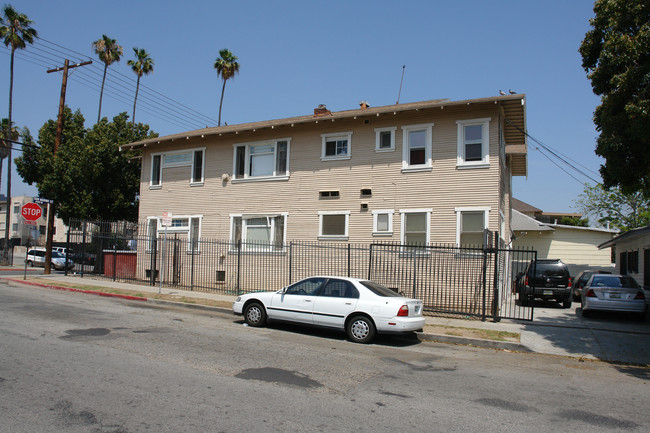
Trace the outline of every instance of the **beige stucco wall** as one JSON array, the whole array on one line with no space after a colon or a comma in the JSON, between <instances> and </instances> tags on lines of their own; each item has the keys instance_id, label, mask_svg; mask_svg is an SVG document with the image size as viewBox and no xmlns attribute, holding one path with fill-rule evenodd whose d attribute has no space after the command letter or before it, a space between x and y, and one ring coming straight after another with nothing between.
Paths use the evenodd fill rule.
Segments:
<instances>
[{"instance_id":1,"label":"beige stucco wall","mask_svg":"<svg viewBox=\"0 0 650 433\"><path fill-rule=\"evenodd\" d=\"M510 200L499 196L510 193L510 179L500 183L499 138L499 109L496 104L492 109L474 107L430 109L414 114L401 113L345 120L315 119L314 123L219 136L209 136L146 146L143 154L139 218L160 217L165 210L176 216L202 216L201 237L225 239L230 238L230 214L261 214L279 212L288 212L286 239L318 240L319 211L349 211L349 242L400 241L400 210L417 209L431 209L430 242L456 243L456 207L489 207L489 230L499 231L500 206L508 206ZM290 138L289 180L237 183L221 180L224 174L233 175L233 145L276 138ZM457 169L457 120L474 119L491 117L489 125L489 168ZM203 186L190 186L190 166L163 169L161 189L150 189L151 152L205 148L204 182ZM432 171L402 173L403 126L433 122ZM322 142L320 134L352 131L350 160L321 161ZM393 236L377 238L372 235L373 218L372 210L393 209ZM376 152L374 128L397 127L395 135L396 147L394 152ZM340 199L320 199L320 190L340 190ZM372 197L362 198L359 191L363 188L372 188ZM503 209L507 228L510 215L509 209ZM368 210L361 210L361 202L368 203Z\"/></svg>"},{"instance_id":2,"label":"beige stucco wall","mask_svg":"<svg viewBox=\"0 0 650 433\"><path fill-rule=\"evenodd\" d=\"M537 250L539 258L547 258L560 259L570 266L571 275L575 275L582 269L595 267L602 268L612 268L610 247L599 251L598 245L613 238L614 233L576 228L566 228L554 226L554 231L545 231L535 232L529 231L524 235L516 233L517 237L513 244L513 248L531 248Z\"/></svg>"}]
</instances>

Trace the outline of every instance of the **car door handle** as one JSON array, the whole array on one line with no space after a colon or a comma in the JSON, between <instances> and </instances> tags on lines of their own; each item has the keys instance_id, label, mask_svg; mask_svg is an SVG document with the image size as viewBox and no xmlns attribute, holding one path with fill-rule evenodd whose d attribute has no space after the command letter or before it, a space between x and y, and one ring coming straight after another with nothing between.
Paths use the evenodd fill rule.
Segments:
<instances>
[{"instance_id":1,"label":"car door handle","mask_svg":"<svg viewBox=\"0 0 650 433\"><path fill-rule=\"evenodd\" d=\"M309 299L305 299L304 302L313 302Z\"/></svg>"},{"instance_id":2,"label":"car door handle","mask_svg":"<svg viewBox=\"0 0 650 433\"><path fill-rule=\"evenodd\" d=\"M346 302L345 305L350 305L353 303L349 302Z\"/></svg>"}]
</instances>

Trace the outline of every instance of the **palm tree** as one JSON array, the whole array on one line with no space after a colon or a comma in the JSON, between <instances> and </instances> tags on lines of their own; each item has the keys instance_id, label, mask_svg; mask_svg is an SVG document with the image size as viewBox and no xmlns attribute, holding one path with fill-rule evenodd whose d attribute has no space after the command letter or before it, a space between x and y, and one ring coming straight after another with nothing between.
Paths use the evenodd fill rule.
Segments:
<instances>
[{"instance_id":1,"label":"palm tree","mask_svg":"<svg viewBox=\"0 0 650 433\"><path fill-rule=\"evenodd\" d=\"M132 124L135 125L135 117L136 105L138 96L140 79L143 75L147 75L153 73L154 67L154 61L150 57L148 53L143 49L133 48L136 59L134 60L128 60L127 64L131 67L134 73L136 73L137 77L136 91L135 95L132 119Z\"/></svg>"},{"instance_id":2,"label":"palm tree","mask_svg":"<svg viewBox=\"0 0 650 433\"><path fill-rule=\"evenodd\" d=\"M119 62L120 58L123 53L123 47L117 44L117 41L102 34L102 38L92 43L92 45L99 58L105 65L104 70L100 94L98 117L97 123L99 123L101 116L101 110L104 86L108 66L115 62Z\"/></svg>"},{"instance_id":3,"label":"palm tree","mask_svg":"<svg viewBox=\"0 0 650 433\"><path fill-rule=\"evenodd\" d=\"M217 74L223 79L223 83L219 110L218 125L219 127L221 124L221 112L226 82L239 72L239 63L235 60L239 59L231 53L228 49L223 49L219 51L220 57L216 59L214 66L217 71Z\"/></svg>"},{"instance_id":4,"label":"palm tree","mask_svg":"<svg viewBox=\"0 0 650 433\"><path fill-rule=\"evenodd\" d=\"M19 131L14 127L12 127L11 133L8 128L9 122L8 118L3 118L0 122L0 127L2 138L10 140L17 141L19 137ZM0 174L2 170L3 159L8 157L12 145L11 141L2 140L0 144Z\"/></svg>"},{"instance_id":5,"label":"palm tree","mask_svg":"<svg viewBox=\"0 0 650 433\"><path fill-rule=\"evenodd\" d=\"M10 67L9 111L8 116L7 125L12 125L12 110L13 88L14 64L14 56L16 49L24 49L27 43L32 44L35 38L39 37L37 31L29 26L33 23L25 14L20 14L10 5L6 5L3 9L3 15L0 19L0 38L4 38L4 43L7 47L11 46ZM9 240L10 213L9 209L11 197L11 146L8 146L7 159L8 157L7 178L7 207L5 227L5 254L7 251ZM12 140L13 135L10 127L3 130L6 139Z\"/></svg>"}]
</instances>

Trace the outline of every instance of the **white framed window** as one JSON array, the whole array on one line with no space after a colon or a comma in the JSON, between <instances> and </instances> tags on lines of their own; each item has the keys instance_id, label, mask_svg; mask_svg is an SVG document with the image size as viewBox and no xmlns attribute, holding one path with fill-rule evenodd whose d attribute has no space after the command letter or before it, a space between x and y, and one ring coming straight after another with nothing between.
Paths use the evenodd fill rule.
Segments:
<instances>
[{"instance_id":1,"label":"white framed window","mask_svg":"<svg viewBox=\"0 0 650 433\"><path fill-rule=\"evenodd\" d=\"M16 214L20 214L21 210L21 205L19 204L14 204L13 207L13 213Z\"/></svg>"},{"instance_id":2,"label":"white framed window","mask_svg":"<svg viewBox=\"0 0 650 433\"><path fill-rule=\"evenodd\" d=\"M283 138L273 140L236 144L234 147L234 153L233 168L234 178L233 183L244 181L277 180L284 180L288 179L289 173L289 158L290 138Z\"/></svg>"},{"instance_id":3,"label":"white framed window","mask_svg":"<svg viewBox=\"0 0 650 433\"><path fill-rule=\"evenodd\" d=\"M432 168L432 132L433 122L427 124L423 124L403 126L403 155L402 172L417 171L430 171Z\"/></svg>"},{"instance_id":4,"label":"white framed window","mask_svg":"<svg viewBox=\"0 0 650 433\"><path fill-rule=\"evenodd\" d=\"M190 186L201 186L204 182L204 159L205 148L199 149L192 149L186 150L152 154L150 180L150 189L158 189L162 186L163 169L175 167L190 166Z\"/></svg>"},{"instance_id":5,"label":"white framed window","mask_svg":"<svg viewBox=\"0 0 650 433\"><path fill-rule=\"evenodd\" d=\"M488 228L488 214L491 208L489 207L462 207L455 209L457 219L456 242L457 246L484 246L484 230Z\"/></svg>"},{"instance_id":6,"label":"white framed window","mask_svg":"<svg viewBox=\"0 0 650 433\"><path fill-rule=\"evenodd\" d=\"M409 209L407 210L400 210L401 218L401 245L415 245L419 246L424 245L428 245L430 236L430 217L433 209Z\"/></svg>"},{"instance_id":7,"label":"white framed window","mask_svg":"<svg viewBox=\"0 0 650 433\"><path fill-rule=\"evenodd\" d=\"M492 118L482 118L476 119L460 120L456 121L457 127L457 137L458 147L457 168L480 168L489 167L489 123Z\"/></svg>"},{"instance_id":8,"label":"white framed window","mask_svg":"<svg viewBox=\"0 0 650 433\"><path fill-rule=\"evenodd\" d=\"M348 240L348 231L350 211L318 211L319 219L319 239L324 240Z\"/></svg>"},{"instance_id":9,"label":"white framed window","mask_svg":"<svg viewBox=\"0 0 650 433\"><path fill-rule=\"evenodd\" d=\"M171 226L167 227L162 227L162 218L158 217L151 217L147 218L148 224L148 234L150 242L147 248L147 252L153 251L154 242L156 237L165 232L179 234L187 234L187 252L198 252L200 245L201 226L203 215L174 215L171 222Z\"/></svg>"},{"instance_id":10,"label":"white framed window","mask_svg":"<svg viewBox=\"0 0 650 433\"><path fill-rule=\"evenodd\" d=\"M350 159L351 155L351 140L352 132L341 132L339 133L333 133L321 134L322 140L322 151L321 160L333 160Z\"/></svg>"},{"instance_id":11,"label":"white framed window","mask_svg":"<svg viewBox=\"0 0 650 433\"><path fill-rule=\"evenodd\" d=\"M393 232L393 220L394 210L372 210L373 220L373 236L392 236Z\"/></svg>"},{"instance_id":12,"label":"white framed window","mask_svg":"<svg viewBox=\"0 0 650 433\"><path fill-rule=\"evenodd\" d=\"M284 246L286 242L286 220L289 213L272 213L270 214L231 214L230 217L232 249L237 249L241 245L241 251L255 252L284 251Z\"/></svg>"},{"instance_id":13,"label":"white framed window","mask_svg":"<svg viewBox=\"0 0 650 433\"><path fill-rule=\"evenodd\" d=\"M374 130L376 134L376 143L375 152L387 152L395 150L395 133L398 127L387 127L385 128L375 128Z\"/></svg>"}]
</instances>

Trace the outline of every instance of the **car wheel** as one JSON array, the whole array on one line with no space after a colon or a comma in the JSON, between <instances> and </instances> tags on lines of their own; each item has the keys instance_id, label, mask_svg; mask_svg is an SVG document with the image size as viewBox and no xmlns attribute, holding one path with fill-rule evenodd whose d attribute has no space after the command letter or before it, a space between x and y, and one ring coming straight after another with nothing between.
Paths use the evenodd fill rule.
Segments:
<instances>
[{"instance_id":1,"label":"car wheel","mask_svg":"<svg viewBox=\"0 0 650 433\"><path fill-rule=\"evenodd\" d=\"M591 315L591 311L583 309L582 310L582 316L586 318L586 317L590 317Z\"/></svg>"},{"instance_id":2,"label":"car wheel","mask_svg":"<svg viewBox=\"0 0 650 433\"><path fill-rule=\"evenodd\" d=\"M362 316L354 316L348 323L346 329L348 337L354 342L359 343L369 343L374 337L376 332L374 324L368 317Z\"/></svg>"},{"instance_id":3,"label":"car wheel","mask_svg":"<svg viewBox=\"0 0 650 433\"><path fill-rule=\"evenodd\" d=\"M246 323L250 326L257 327L261 327L265 325L267 317L264 307L260 303L254 302L248 305L247 305L244 311L244 316Z\"/></svg>"},{"instance_id":4,"label":"car wheel","mask_svg":"<svg viewBox=\"0 0 650 433\"><path fill-rule=\"evenodd\" d=\"M33 262L28 260L27 263L27 264L29 267L33 267L34 265L34 263Z\"/></svg>"},{"instance_id":5,"label":"car wheel","mask_svg":"<svg viewBox=\"0 0 650 433\"><path fill-rule=\"evenodd\" d=\"M563 308L567 309L570 308L571 308L572 303L572 299L571 295L568 295L563 301Z\"/></svg>"}]
</instances>

